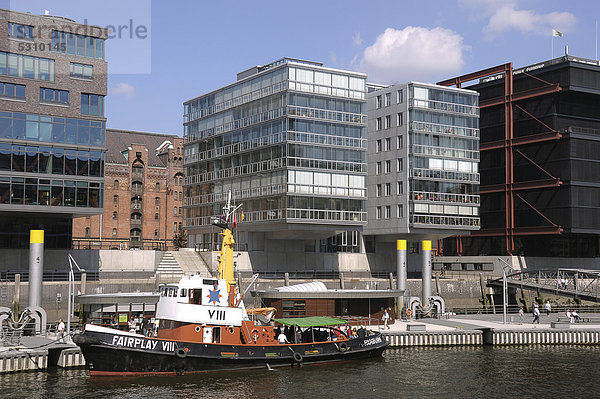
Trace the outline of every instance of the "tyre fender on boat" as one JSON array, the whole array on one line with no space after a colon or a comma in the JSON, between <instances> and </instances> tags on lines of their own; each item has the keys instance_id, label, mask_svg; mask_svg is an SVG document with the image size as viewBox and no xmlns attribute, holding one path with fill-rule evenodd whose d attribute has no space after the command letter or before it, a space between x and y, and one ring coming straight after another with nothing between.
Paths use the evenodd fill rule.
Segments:
<instances>
[{"instance_id":1,"label":"tyre fender on boat","mask_svg":"<svg viewBox=\"0 0 600 399\"><path fill-rule=\"evenodd\" d=\"M187 355L187 351L183 348L177 348L174 353L177 357L182 359L186 357Z\"/></svg>"},{"instance_id":2,"label":"tyre fender on boat","mask_svg":"<svg viewBox=\"0 0 600 399\"><path fill-rule=\"evenodd\" d=\"M342 352L348 351L350 349L347 343L345 342L341 342L339 345L339 350Z\"/></svg>"},{"instance_id":3,"label":"tyre fender on boat","mask_svg":"<svg viewBox=\"0 0 600 399\"><path fill-rule=\"evenodd\" d=\"M294 352L293 354L293 358L296 363L302 363L303 359L303 355L298 352Z\"/></svg>"}]
</instances>

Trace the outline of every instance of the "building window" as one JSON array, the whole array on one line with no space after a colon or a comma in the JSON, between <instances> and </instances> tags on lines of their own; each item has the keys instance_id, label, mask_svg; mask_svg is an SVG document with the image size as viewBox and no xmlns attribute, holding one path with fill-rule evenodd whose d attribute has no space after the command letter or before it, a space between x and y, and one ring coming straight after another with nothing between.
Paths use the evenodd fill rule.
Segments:
<instances>
[{"instance_id":1,"label":"building window","mask_svg":"<svg viewBox=\"0 0 600 399\"><path fill-rule=\"evenodd\" d=\"M382 140L380 139L376 141L376 152L381 152L382 150Z\"/></svg>"},{"instance_id":2,"label":"building window","mask_svg":"<svg viewBox=\"0 0 600 399\"><path fill-rule=\"evenodd\" d=\"M382 118L377 118L376 121L376 130L381 130L382 128Z\"/></svg>"},{"instance_id":3,"label":"building window","mask_svg":"<svg viewBox=\"0 0 600 399\"><path fill-rule=\"evenodd\" d=\"M390 219L391 215L391 206L387 205L389 206L385 206L385 219Z\"/></svg>"},{"instance_id":4,"label":"building window","mask_svg":"<svg viewBox=\"0 0 600 399\"><path fill-rule=\"evenodd\" d=\"M382 207L380 206L379 205L376 209L376 219L381 219L382 217Z\"/></svg>"},{"instance_id":5,"label":"building window","mask_svg":"<svg viewBox=\"0 0 600 399\"><path fill-rule=\"evenodd\" d=\"M113 220L116 220L118 216L117 212L115 212L117 211L113 212L112 217Z\"/></svg>"},{"instance_id":6,"label":"building window","mask_svg":"<svg viewBox=\"0 0 600 399\"><path fill-rule=\"evenodd\" d=\"M399 149L403 147L403 140L402 136L397 136L397 148Z\"/></svg>"},{"instance_id":7,"label":"building window","mask_svg":"<svg viewBox=\"0 0 600 399\"><path fill-rule=\"evenodd\" d=\"M117 234L117 228L113 228L112 231L112 235L114 238Z\"/></svg>"},{"instance_id":8,"label":"building window","mask_svg":"<svg viewBox=\"0 0 600 399\"><path fill-rule=\"evenodd\" d=\"M176 190L174 193L174 200L177 200L178 198L178 193Z\"/></svg>"},{"instance_id":9,"label":"building window","mask_svg":"<svg viewBox=\"0 0 600 399\"><path fill-rule=\"evenodd\" d=\"M33 40L34 36L33 29L35 28L32 26L19 24L8 22L8 36L22 39Z\"/></svg>"},{"instance_id":10,"label":"building window","mask_svg":"<svg viewBox=\"0 0 600 399\"><path fill-rule=\"evenodd\" d=\"M382 191L382 186L381 184L377 184L376 187L376 195L377 197L381 197Z\"/></svg>"},{"instance_id":11,"label":"building window","mask_svg":"<svg viewBox=\"0 0 600 399\"><path fill-rule=\"evenodd\" d=\"M386 115L384 119L384 127L385 129L389 129L391 126L391 117L390 115Z\"/></svg>"},{"instance_id":12,"label":"building window","mask_svg":"<svg viewBox=\"0 0 600 399\"><path fill-rule=\"evenodd\" d=\"M158 182L157 181L155 189L156 191L160 191L160 183Z\"/></svg>"},{"instance_id":13,"label":"building window","mask_svg":"<svg viewBox=\"0 0 600 399\"><path fill-rule=\"evenodd\" d=\"M385 96L385 105L386 107L391 105L391 93L386 93Z\"/></svg>"},{"instance_id":14,"label":"building window","mask_svg":"<svg viewBox=\"0 0 600 399\"><path fill-rule=\"evenodd\" d=\"M391 172L391 162L390 160L386 160L385 163L385 168L384 173L386 173L386 174Z\"/></svg>"},{"instance_id":15,"label":"building window","mask_svg":"<svg viewBox=\"0 0 600 399\"><path fill-rule=\"evenodd\" d=\"M40 102L57 104L68 105L69 103L69 93L67 90L63 90L44 88L40 88Z\"/></svg>"},{"instance_id":16,"label":"building window","mask_svg":"<svg viewBox=\"0 0 600 399\"><path fill-rule=\"evenodd\" d=\"M386 183L385 186L385 196L390 196L391 194L391 183Z\"/></svg>"},{"instance_id":17,"label":"building window","mask_svg":"<svg viewBox=\"0 0 600 399\"><path fill-rule=\"evenodd\" d=\"M181 200L182 202L183 198L183 192L179 192L179 200Z\"/></svg>"},{"instance_id":18,"label":"building window","mask_svg":"<svg viewBox=\"0 0 600 399\"><path fill-rule=\"evenodd\" d=\"M402 126L403 124L403 113L398 113L397 116L397 126Z\"/></svg>"},{"instance_id":19,"label":"building window","mask_svg":"<svg viewBox=\"0 0 600 399\"><path fill-rule=\"evenodd\" d=\"M160 230L156 229L154 231L154 237L158 237L159 231Z\"/></svg>"},{"instance_id":20,"label":"building window","mask_svg":"<svg viewBox=\"0 0 600 399\"><path fill-rule=\"evenodd\" d=\"M71 62L70 65L70 76L72 77L86 79L93 79L93 66L89 65Z\"/></svg>"},{"instance_id":21,"label":"building window","mask_svg":"<svg viewBox=\"0 0 600 399\"><path fill-rule=\"evenodd\" d=\"M85 229L85 237L89 237L90 235L90 229L91 228L87 227Z\"/></svg>"},{"instance_id":22,"label":"building window","mask_svg":"<svg viewBox=\"0 0 600 399\"><path fill-rule=\"evenodd\" d=\"M400 195L398 194L403 194L403 182L401 181L397 183L397 194Z\"/></svg>"},{"instance_id":23,"label":"building window","mask_svg":"<svg viewBox=\"0 0 600 399\"><path fill-rule=\"evenodd\" d=\"M160 205L160 199L159 197L155 197L155 205L158 206Z\"/></svg>"},{"instance_id":24,"label":"building window","mask_svg":"<svg viewBox=\"0 0 600 399\"><path fill-rule=\"evenodd\" d=\"M403 210L403 205L401 204L400 203L397 207L397 217L400 218L404 217Z\"/></svg>"},{"instance_id":25,"label":"building window","mask_svg":"<svg viewBox=\"0 0 600 399\"><path fill-rule=\"evenodd\" d=\"M113 197L113 201L116 205L118 202L118 195L114 195Z\"/></svg>"},{"instance_id":26,"label":"building window","mask_svg":"<svg viewBox=\"0 0 600 399\"><path fill-rule=\"evenodd\" d=\"M81 113L85 115L103 116L104 96L93 94L89 94L81 93Z\"/></svg>"},{"instance_id":27,"label":"building window","mask_svg":"<svg viewBox=\"0 0 600 399\"><path fill-rule=\"evenodd\" d=\"M177 224L175 221L174 226L174 233L177 233Z\"/></svg>"},{"instance_id":28,"label":"building window","mask_svg":"<svg viewBox=\"0 0 600 399\"><path fill-rule=\"evenodd\" d=\"M27 56L0 51L0 75L5 75L47 81L54 81L54 60L42 58Z\"/></svg>"},{"instance_id":29,"label":"building window","mask_svg":"<svg viewBox=\"0 0 600 399\"><path fill-rule=\"evenodd\" d=\"M177 207L174 207L174 216L177 216Z\"/></svg>"},{"instance_id":30,"label":"building window","mask_svg":"<svg viewBox=\"0 0 600 399\"><path fill-rule=\"evenodd\" d=\"M376 97L376 108L381 108L382 106L382 96L380 95Z\"/></svg>"},{"instance_id":31,"label":"building window","mask_svg":"<svg viewBox=\"0 0 600 399\"><path fill-rule=\"evenodd\" d=\"M158 221L159 219L159 213L155 213L154 218L155 221Z\"/></svg>"},{"instance_id":32,"label":"building window","mask_svg":"<svg viewBox=\"0 0 600 399\"><path fill-rule=\"evenodd\" d=\"M399 103L403 102L403 90L398 90L397 93L397 103Z\"/></svg>"},{"instance_id":33,"label":"building window","mask_svg":"<svg viewBox=\"0 0 600 399\"><path fill-rule=\"evenodd\" d=\"M25 85L6 83L0 82L0 98L23 99L25 99Z\"/></svg>"},{"instance_id":34,"label":"building window","mask_svg":"<svg viewBox=\"0 0 600 399\"><path fill-rule=\"evenodd\" d=\"M178 215L181 216L182 214L182 209L180 206L178 209Z\"/></svg>"},{"instance_id":35,"label":"building window","mask_svg":"<svg viewBox=\"0 0 600 399\"><path fill-rule=\"evenodd\" d=\"M113 185L113 189L115 189L115 190L119 188L119 182L118 180L114 180Z\"/></svg>"},{"instance_id":36,"label":"building window","mask_svg":"<svg viewBox=\"0 0 600 399\"><path fill-rule=\"evenodd\" d=\"M385 146L384 144L384 151L389 151L391 146L391 140L390 138L386 138L384 142Z\"/></svg>"},{"instance_id":37,"label":"building window","mask_svg":"<svg viewBox=\"0 0 600 399\"><path fill-rule=\"evenodd\" d=\"M397 172L401 172L403 169L403 159L399 158L398 160L397 158Z\"/></svg>"},{"instance_id":38,"label":"building window","mask_svg":"<svg viewBox=\"0 0 600 399\"><path fill-rule=\"evenodd\" d=\"M381 162L377 162L376 165L376 174L379 175L381 174L382 170L382 166Z\"/></svg>"},{"instance_id":39,"label":"building window","mask_svg":"<svg viewBox=\"0 0 600 399\"><path fill-rule=\"evenodd\" d=\"M104 59L104 39L53 30L51 38L52 42L52 51L85 57L89 58Z\"/></svg>"}]
</instances>

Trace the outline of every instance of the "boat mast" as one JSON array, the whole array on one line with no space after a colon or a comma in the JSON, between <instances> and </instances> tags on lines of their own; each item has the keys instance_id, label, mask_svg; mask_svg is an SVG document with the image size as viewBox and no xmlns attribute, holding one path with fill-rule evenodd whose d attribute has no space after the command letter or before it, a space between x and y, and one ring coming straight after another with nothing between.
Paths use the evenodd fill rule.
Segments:
<instances>
[{"instance_id":1,"label":"boat mast","mask_svg":"<svg viewBox=\"0 0 600 399\"><path fill-rule=\"evenodd\" d=\"M212 224L221 228L223 232L219 233L223 237L222 242L222 247L219 260L218 273L218 278L226 280L230 301L230 306L233 306L233 300L236 294L236 283L234 279L233 254L234 245L235 241L231 230L229 226L234 214L242 205L241 203L237 206L231 204L231 191L229 191L227 203L223 208L223 213L220 219L214 220Z\"/></svg>"}]
</instances>

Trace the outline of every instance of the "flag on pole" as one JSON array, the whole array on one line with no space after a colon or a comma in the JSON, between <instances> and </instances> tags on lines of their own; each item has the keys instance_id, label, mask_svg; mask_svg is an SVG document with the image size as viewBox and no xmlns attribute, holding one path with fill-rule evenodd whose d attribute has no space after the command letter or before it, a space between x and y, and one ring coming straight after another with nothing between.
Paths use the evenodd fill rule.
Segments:
<instances>
[{"instance_id":1,"label":"flag on pole","mask_svg":"<svg viewBox=\"0 0 600 399\"><path fill-rule=\"evenodd\" d=\"M245 217L243 210L241 212L241 221L244 221Z\"/></svg>"},{"instance_id":2,"label":"flag on pole","mask_svg":"<svg viewBox=\"0 0 600 399\"><path fill-rule=\"evenodd\" d=\"M552 36L555 37L561 37L563 36L562 32L559 31L555 29L552 29Z\"/></svg>"},{"instance_id":3,"label":"flag on pole","mask_svg":"<svg viewBox=\"0 0 600 399\"><path fill-rule=\"evenodd\" d=\"M236 228L237 224L237 217L234 213L233 219L232 228Z\"/></svg>"}]
</instances>

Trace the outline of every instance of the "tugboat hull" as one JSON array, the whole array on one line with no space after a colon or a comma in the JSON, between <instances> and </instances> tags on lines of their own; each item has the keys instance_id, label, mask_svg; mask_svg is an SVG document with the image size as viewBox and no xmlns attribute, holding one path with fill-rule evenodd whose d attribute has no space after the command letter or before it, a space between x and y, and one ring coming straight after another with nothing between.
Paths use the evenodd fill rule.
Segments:
<instances>
[{"instance_id":1,"label":"tugboat hull","mask_svg":"<svg viewBox=\"0 0 600 399\"><path fill-rule=\"evenodd\" d=\"M91 375L180 374L194 372L208 372L257 368L288 366L344 361L381 356L388 344L379 333L363 338L359 338L346 341L333 341L298 344L269 345L265 346L209 344L164 340L108 329L101 329L106 331L87 331L73 338L75 343L80 346L87 363Z\"/></svg>"}]
</instances>

